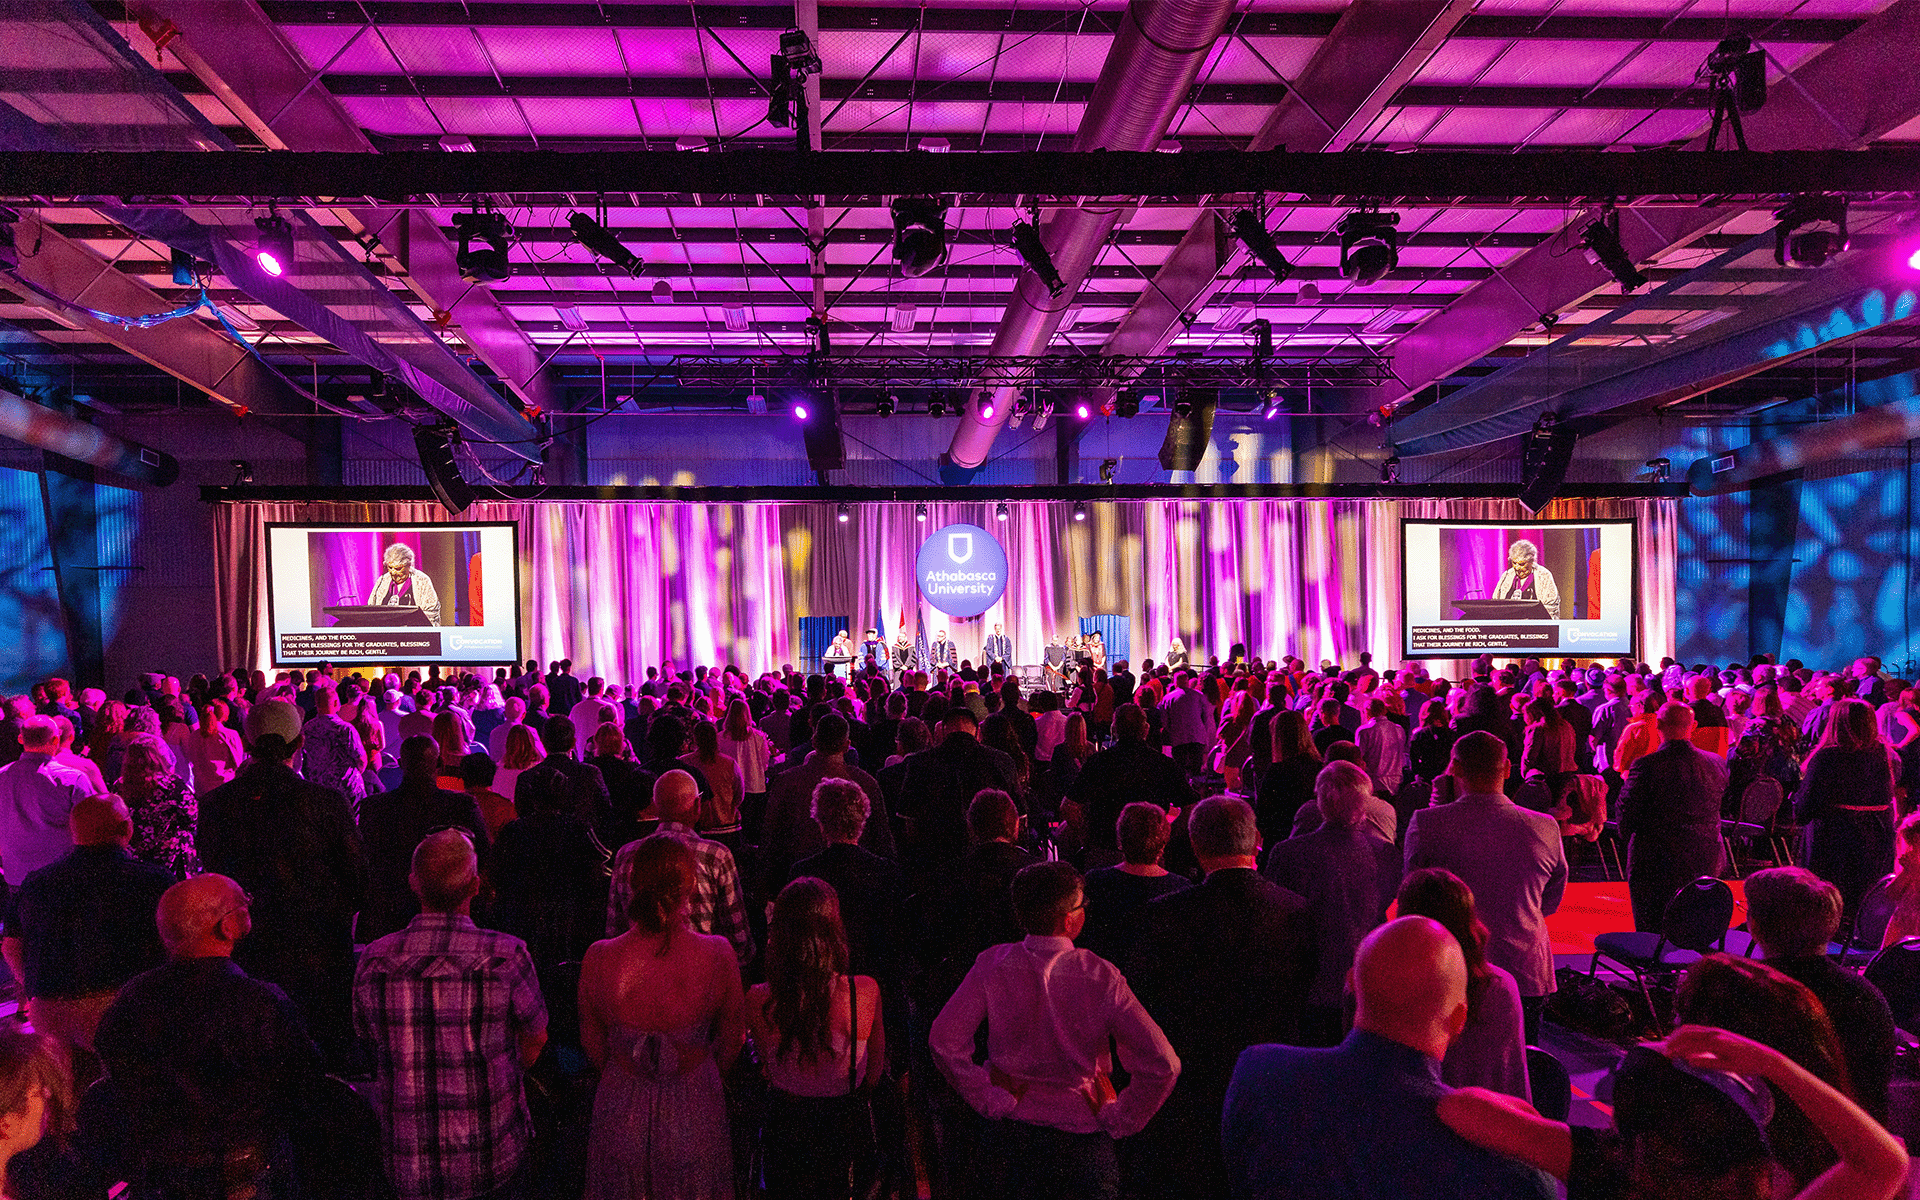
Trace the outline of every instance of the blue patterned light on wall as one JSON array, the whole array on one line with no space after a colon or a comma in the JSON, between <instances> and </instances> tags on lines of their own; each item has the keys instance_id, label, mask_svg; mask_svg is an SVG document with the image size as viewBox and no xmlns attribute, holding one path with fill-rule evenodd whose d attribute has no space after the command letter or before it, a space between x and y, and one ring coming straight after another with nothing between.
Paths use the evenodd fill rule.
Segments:
<instances>
[{"instance_id":1,"label":"blue patterned light on wall","mask_svg":"<svg viewBox=\"0 0 1920 1200\"><path fill-rule=\"evenodd\" d=\"M1764 351L1765 358L1781 358L1812 350L1823 344L1845 338L1894 320L1902 320L1912 315L1920 298L1912 288L1899 291L1890 303L1885 292L1876 288L1861 296L1854 312L1837 305L1818 326L1803 323L1794 330L1791 336L1769 344Z\"/></svg>"}]
</instances>

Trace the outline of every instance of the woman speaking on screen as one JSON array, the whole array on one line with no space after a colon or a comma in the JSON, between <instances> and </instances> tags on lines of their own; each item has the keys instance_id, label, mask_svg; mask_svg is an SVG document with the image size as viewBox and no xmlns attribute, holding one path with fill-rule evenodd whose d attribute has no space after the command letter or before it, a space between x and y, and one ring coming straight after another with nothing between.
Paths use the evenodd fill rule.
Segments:
<instances>
[{"instance_id":1,"label":"woman speaking on screen","mask_svg":"<svg viewBox=\"0 0 1920 1200\"><path fill-rule=\"evenodd\" d=\"M420 607L430 625L439 625L441 621L441 606L434 584L426 573L415 568L415 552L406 544L397 543L388 545L382 556L385 571L375 583L367 601L368 606L393 606L412 605Z\"/></svg>"},{"instance_id":2,"label":"woman speaking on screen","mask_svg":"<svg viewBox=\"0 0 1920 1200\"><path fill-rule=\"evenodd\" d=\"M1511 544L1508 554L1510 566L1501 576L1493 592L1493 599L1537 600L1546 608L1551 619L1559 619L1561 614L1559 594L1552 575L1546 568L1538 563L1538 550L1530 540L1520 539Z\"/></svg>"}]
</instances>

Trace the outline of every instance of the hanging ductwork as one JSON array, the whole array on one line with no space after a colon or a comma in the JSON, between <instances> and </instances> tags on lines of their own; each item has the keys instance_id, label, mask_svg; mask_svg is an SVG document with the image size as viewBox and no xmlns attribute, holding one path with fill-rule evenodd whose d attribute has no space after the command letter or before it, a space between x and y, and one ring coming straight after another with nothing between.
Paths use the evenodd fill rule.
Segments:
<instances>
[{"instance_id":1,"label":"hanging ductwork","mask_svg":"<svg viewBox=\"0 0 1920 1200\"><path fill-rule=\"evenodd\" d=\"M179 465L171 455L144 445L122 440L73 417L0 388L0 435L107 471L135 483L163 487L177 480Z\"/></svg>"},{"instance_id":2,"label":"hanging ductwork","mask_svg":"<svg viewBox=\"0 0 1920 1200\"><path fill-rule=\"evenodd\" d=\"M1844 417L1840 417L1694 462L1686 472L1693 496L1710 496L1748 490L1772 478L1840 460L1865 451L1900 445L1920 437L1920 396L1911 395ZM1912 375L1902 377L1909 390L1913 385Z\"/></svg>"},{"instance_id":3,"label":"hanging ductwork","mask_svg":"<svg viewBox=\"0 0 1920 1200\"><path fill-rule=\"evenodd\" d=\"M1129 5L1097 81L1072 147L1075 151L1107 150L1146 151L1157 149L1233 10L1232 0L1137 0ZM1121 217L1124 206L1095 204L1055 211L1041 226L1040 236L1065 287L1056 298L1031 271L1023 271L988 353L992 357L1034 356L1045 351L1098 254ZM985 462L999 431L1010 417L1022 380L1010 379L994 387L981 389L963 412L948 453L948 475L968 476Z\"/></svg>"}]
</instances>

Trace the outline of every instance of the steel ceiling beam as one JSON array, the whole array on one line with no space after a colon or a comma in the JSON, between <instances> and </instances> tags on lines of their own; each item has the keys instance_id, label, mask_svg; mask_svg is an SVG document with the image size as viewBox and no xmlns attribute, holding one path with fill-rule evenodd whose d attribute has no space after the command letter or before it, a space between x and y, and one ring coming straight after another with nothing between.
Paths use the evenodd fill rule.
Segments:
<instances>
[{"instance_id":1,"label":"steel ceiling beam","mask_svg":"<svg viewBox=\"0 0 1920 1200\"><path fill-rule=\"evenodd\" d=\"M491 195L563 203L565 194L718 195L744 207L782 206L803 195L872 199L903 194L1118 197L1266 193L1332 200L1354 196L1498 200L1696 196L1772 198L1791 191L1912 192L1920 189L1920 148L1877 147L1869 149L1614 153L1593 151L1349 153L1053 151L1002 154L796 153L759 149L697 154L653 150L581 154L542 151L345 153L331 152L0 152L0 195L13 198L101 199L136 205L141 197L239 197L292 200ZM1863 128L1848 144L1869 142L1920 111L1920 72L1900 72L1891 85L1837 106ZM1800 119L1760 122L1769 112L1794 110L1795 90L1776 84L1774 101L1749 123L1750 135L1776 141L1839 141L1825 115L1802 103ZM1731 205L1712 209L1656 210L1690 237L1729 220L1740 208ZM1628 221L1629 249L1646 247L1647 234ZM1898 13L1920 8L1920 0L1902 0ZM1555 271L1568 271L1565 257L1552 259Z\"/></svg>"},{"instance_id":2,"label":"steel ceiling beam","mask_svg":"<svg viewBox=\"0 0 1920 1200\"><path fill-rule=\"evenodd\" d=\"M1912 48L1920 43L1920 0L1897 0L1850 35L1772 87L1765 108L1744 118L1749 141L1757 146L1806 148L1787 151L1740 153L1596 154L1591 159L1618 168L1604 184L1584 189L1587 196L1647 194L1625 183L1643 163L1663 180L1667 161L1725 168L1725 186L1705 185L1695 195L1742 191L1742 182L1758 182L1739 163L1827 161L1842 173L1825 180L1789 169L1777 176L1772 192L1851 190L1848 162L1863 163L1884 151L1860 149L1920 114L1920 72L1912 69ZM1579 254L1566 254L1552 241L1516 257L1456 303L1395 342L1391 349L1395 381L1377 391L1380 405L1396 405L1510 341L1515 335L1612 284L1611 275ZM1642 264L1721 226L1745 210L1743 206L1723 204L1692 209L1626 210L1619 230L1629 257ZM1535 157L1526 153L1495 156L1515 164Z\"/></svg>"},{"instance_id":3,"label":"steel ceiling beam","mask_svg":"<svg viewBox=\"0 0 1920 1200\"><path fill-rule=\"evenodd\" d=\"M1254 138L1249 150L1343 151L1361 137L1393 95L1471 13L1472 0L1360 0L1350 5ZM1244 249L1227 238L1216 216L1210 212L1201 215L1141 292L1102 349L1109 354L1157 354L1163 352L1247 257ZM1320 241L1319 234L1275 239L1295 246Z\"/></svg>"},{"instance_id":4,"label":"steel ceiling beam","mask_svg":"<svg viewBox=\"0 0 1920 1200\"><path fill-rule=\"evenodd\" d=\"M25 302L40 308L63 325L84 330L196 388L240 414L252 413L309 416L321 411L317 401L241 345L194 317L180 318L149 329L130 329L103 322L48 299L46 295L99 311L130 317L168 311L178 305L117 270L114 265L87 247L65 237L35 216L27 213L15 223L15 241L20 260L10 273L27 286L19 289Z\"/></svg>"},{"instance_id":5,"label":"steel ceiling beam","mask_svg":"<svg viewBox=\"0 0 1920 1200\"><path fill-rule=\"evenodd\" d=\"M143 0L133 8L147 34L175 56L265 144L277 150L371 153L374 149L334 97L314 82L315 77L254 0ZM550 411L555 395L540 371L540 355L513 318L484 287L473 287L460 277L454 244L427 214L375 207L348 207L345 216L362 233L378 240L404 268L403 280L431 309L449 313L474 354L526 404Z\"/></svg>"}]
</instances>

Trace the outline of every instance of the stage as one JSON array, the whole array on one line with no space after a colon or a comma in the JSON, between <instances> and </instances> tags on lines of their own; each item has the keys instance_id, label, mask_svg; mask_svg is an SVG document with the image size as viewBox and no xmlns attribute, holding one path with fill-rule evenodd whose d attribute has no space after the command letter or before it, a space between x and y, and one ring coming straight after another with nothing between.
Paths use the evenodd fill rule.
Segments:
<instances>
[{"instance_id":1,"label":"stage","mask_svg":"<svg viewBox=\"0 0 1920 1200\"><path fill-rule=\"evenodd\" d=\"M752 674L807 660L801 620L844 624L856 641L872 626L890 643L901 629L929 641L946 629L960 659L976 662L995 623L1012 638L1015 664L1038 664L1049 639L1096 626L1106 630L1109 662L1160 659L1178 635L1198 665L1239 645L1255 656L1354 665L1363 650L1382 668L1400 661L1403 520L1494 521L1528 526L1554 520L1632 519L1638 551L1637 656L1654 660L1674 650L1676 506L1672 499L1564 499L1533 515L1514 501L1289 498L1095 501L998 500L985 488L982 500L844 504L807 502L483 501L460 513L459 524L510 521L516 526L520 659L573 660L577 673L626 683L668 660L679 666L735 664ZM359 523L381 529L450 520L437 504L377 502L383 491L369 488L367 503L224 501L213 504L219 647L224 661L269 669L267 523ZM1003 577L985 609L956 604L942 590L972 586L982 560L972 560L960 581L930 577L917 560L935 534L966 527L986 533L972 544Z\"/></svg>"}]
</instances>

